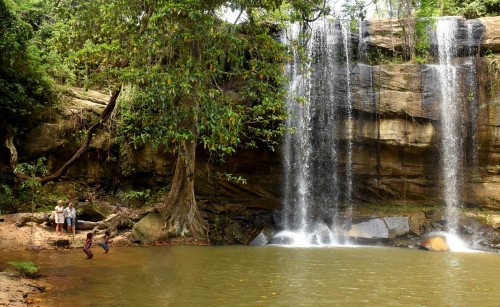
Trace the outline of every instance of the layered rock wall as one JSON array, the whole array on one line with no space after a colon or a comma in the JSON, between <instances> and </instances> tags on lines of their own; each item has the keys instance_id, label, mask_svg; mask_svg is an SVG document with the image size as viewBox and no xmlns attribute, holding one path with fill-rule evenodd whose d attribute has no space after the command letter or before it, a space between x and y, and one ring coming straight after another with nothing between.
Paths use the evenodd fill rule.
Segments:
<instances>
[{"instance_id":1,"label":"layered rock wall","mask_svg":"<svg viewBox=\"0 0 500 307\"><path fill-rule=\"evenodd\" d=\"M441 130L439 120L440 101L436 88L436 73L434 65L400 64L372 65L361 64L352 66L353 129L351 134L353 143L354 200L360 203L368 202L412 205L443 204L439 180L439 142ZM488 57L474 57L477 80L477 97L471 101L462 96L460 106L466 114L473 103L477 111L476 122L472 121L470 116L465 116L465 138L467 156L471 157L474 150L478 151L478 165L473 165L468 157L464 166L464 184L461 188L463 203L500 209L500 104L498 79L491 77L499 73L499 57L494 52L500 52L499 16L467 22L473 24L476 29L479 21L483 26L481 50ZM282 163L280 153L263 150L251 151L244 150L229 158L225 165L212 165L206 152L199 150L196 179L196 191L198 199L242 202L251 207L274 209L280 207L282 176ZM97 135L88 154L70 170L65 179L80 178L90 183L109 183L118 180L135 181L135 186L167 186L171 179L175 159L165 151L146 145L140 148L129 149L127 155L129 171L120 166L119 145L110 131ZM64 103L59 113L29 133L23 143L21 154L25 159L43 155L49 157L49 165L53 171L65 162L77 148L79 143L73 132L82 128L104 108L108 96L97 93L83 93L74 88L69 100ZM372 20L364 25L363 39L372 50L378 49L388 51L402 49L404 45L401 25L395 20ZM467 77L470 73L470 66L463 65L458 68L462 86L470 86ZM246 184L236 183L225 180L220 174L225 172L237 177L241 176L246 179ZM345 127L336 137L339 142L345 141L350 123L344 122ZM477 127L477 143L475 149L471 136L472 127ZM341 164L346 158L341 155L337 158ZM117 172L125 172L127 176L116 176Z\"/></svg>"}]
</instances>

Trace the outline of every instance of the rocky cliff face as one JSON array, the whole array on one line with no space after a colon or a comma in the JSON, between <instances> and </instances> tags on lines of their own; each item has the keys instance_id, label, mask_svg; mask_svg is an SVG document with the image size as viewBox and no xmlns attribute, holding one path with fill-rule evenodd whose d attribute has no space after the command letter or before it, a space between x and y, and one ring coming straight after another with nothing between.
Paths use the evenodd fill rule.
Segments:
<instances>
[{"instance_id":1,"label":"rocky cliff face","mask_svg":"<svg viewBox=\"0 0 500 307\"><path fill-rule=\"evenodd\" d=\"M353 199L360 203L368 202L414 205L443 203L439 183L439 138L442 133L439 122L440 101L435 89L436 73L433 65L401 64L369 65L353 65L351 78L353 106L352 133L347 134L348 129L343 129L334 137L340 142L351 138L353 146L352 166L354 174ZM461 188L463 203L500 209L500 100L498 79L491 76L498 76L500 59L495 53L500 51L499 17L466 22L481 30L482 41L479 56L473 58L478 89L473 100L461 99L464 113L464 136L468 161L463 167L464 184ZM240 202L257 211L261 208L275 209L280 207L282 176L282 160L280 152L256 151L241 151L229 159L225 165L218 166L208 163L208 156L200 149L196 177L197 199ZM168 184L172 175L174 159L160 149L154 149L148 145L128 151L130 175L120 178L115 174L120 168L119 144L110 130L97 136L88 154L70 170L64 180L81 179L90 184L119 184L116 180L129 181L137 180L148 186L162 186ZM53 171L68 159L79 145L74 132L86 126L104 107L108 96L95 92L82 92L74 88L57 113L52 114L50 122L42 124L27 135L20 152L25 159L43 155L49 157L49 165ZM368 45L367 50L376 48L389 51L403 48L404 42L398 21L372 20L365 25L362 40ZM470 65L459 66L462 87L470 87ZM247 184L232 183L217 176L218 171L246 178ZM471 106L478 112L472 120L470 114ZM477 165L471 162L477 149ZM347 158L340 155L337 160L341 163ZM471 134L478 135L473 141Z\"/></svg>"},{"instance_id":2,"label":"rocky cliff face","mask_svg":"<svg viewBox=\"0 0 500 307\"><path fill-rule=\"evenodd\" d=\"M375 122L364 122L362 126L372 127L355 132L358 137L378 138L380 146L379 157L381 163L376 163L377 172L374 169L374 163L360 163L375 176L364 182L357 196L362 199L377 202L386 201L390 202L443 203L436 183L439 175L439 139L442 132L439 124L440 98L435 86L437 79L435 66L431 65L420 65L400 64L369 66L369 74L373 81L374 97L367 97L368 89L357 94L355 109L365 112L375 112L380 119ZM500 48L499 16L475 20L461 20L457 34L458 54L462 55L462 66L458 67L462 95L456 105L464 115L464 137L466 149L466 164L463 168L464 184L461 188L463 203L500 209L500 199L498 157L498 118L499 114L498 69L499 57L495 54ZM364 34L369 48L377 48L388 51L402 49L405 44L401 26L397 21L385 19L368 21ZM466 38L467 27L471 27L472 41L479 41L479 50L471 48L471 38ZM471 72L473 68L477 81L472 85ZM478 151L476 165L473 165L474 150ZM471 116L472 108L477 114ZM374 102L370 105L365 103L370 100ZM474 95L471 87L475 87ZM472 133L476 139L472 141Z\"/></svg>"}]
</instances>

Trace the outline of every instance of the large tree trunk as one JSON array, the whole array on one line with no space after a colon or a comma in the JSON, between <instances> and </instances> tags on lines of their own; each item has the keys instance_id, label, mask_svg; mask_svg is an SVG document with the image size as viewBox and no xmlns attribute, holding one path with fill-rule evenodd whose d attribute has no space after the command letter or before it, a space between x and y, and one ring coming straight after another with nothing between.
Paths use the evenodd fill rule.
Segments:
<instances>
[{"instance_id":1,"label":"large tree trunk","mask_svg":"<svg viewBox=\"0 0 500 307\"><path fill-rule=\"evenodd\" d=\"M195 155L196 144L195 141L181 141L180 148L178 154L172 186L164 205L159 209L160 213L166 218L165 228L170 236L190 237L199 238L204 237L205 233L205 227L204 222L196 203L194 189L194 177Z\"/></svg>"},{"instance_id":2,"label":"large tree trunk","mask_svg":"<svg viewBox=\"0 0 500 307\"><path fill-rule=\"evenodd\" d=\"M5 139L5 146L9 149L10 155L10 165L12 169L15 169L17 165L18 161L18 155L17 150L14 144L14 131L13 127L9 124L8 125L7 123L6 128L7 133Z\"/></svg>"}]
</instances>

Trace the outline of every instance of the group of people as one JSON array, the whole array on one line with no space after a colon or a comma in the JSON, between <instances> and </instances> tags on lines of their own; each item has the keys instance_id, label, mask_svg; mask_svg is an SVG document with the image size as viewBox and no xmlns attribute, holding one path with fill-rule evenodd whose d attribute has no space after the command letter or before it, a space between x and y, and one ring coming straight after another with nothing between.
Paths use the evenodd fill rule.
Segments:
<instances>
[{"instance_id":1,"label":"group of people","mask_svg":"<svg viewBox=\"0 0 500 307\"><path fill-rule=\"evenodd\" d=\"M62 237L63 233L63 225L66 221L68 233L75 233L76 217L76 210L73 203L69 202L67 207L65 209L63 205L63 200L58 200L55 208L55 212L56 234L59 233ZM93 241L93 233L87 233L86 241L83 250L87 256L87 259L92 259L93 255L91 248ZM104 250L105 250L105 254L109 252L108 244L110 239L110 232L106 230L103 243L101 244Z\"/></svg>"},{"instance_id":2,"label":"group of people","mask_svg":"<svg viewBox=\"0 0 500 307\"><path fill-rule=\"evenodd\" d=\"M63 225L66 221L68 233L74 233L75 229L76 217L76 210L73 203L69 202L67 207L64 208L62 200L58 200L55 208L55 212L56 234L63 235Z\"/></svg>"},{"instance_id":3,"label":"group of people","mask_svg":"<svg viewBox=\"0 0 500 307\"><path fill-rule=\"evenodd\" d=\"M87 235L86 242L83 248L83 250L87 256L87 259L91 259L93 258L93 254L91 250L91 247L93 243L93 235L90 231ZM102 244L101 245L105 251L104 254L105 254L109 252L109 248L108 244L110 239L110 232L108 229L105 233L104 239Z\"/></svg>"}]
</instances>

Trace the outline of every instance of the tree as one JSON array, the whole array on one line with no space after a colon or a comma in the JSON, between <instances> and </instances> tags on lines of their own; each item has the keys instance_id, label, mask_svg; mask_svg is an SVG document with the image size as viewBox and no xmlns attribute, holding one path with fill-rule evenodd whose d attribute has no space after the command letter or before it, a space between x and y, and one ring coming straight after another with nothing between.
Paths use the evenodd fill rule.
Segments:
<instances>
[{"instance_id":1,"label":"tree","mask_svg":"<svg viewBox=\"0 0 500 307\"><path fill-rule=\"evenodd\" d=\"M200 1L194 0L176 1L97 0L90 2L59 1L59 15L67 19L75 38L69 49L80 70L78 75L85 79L87 85L107 86L118 94L122 83L132 89L133 97L121 111L121 132L131 145L149 142L157 146L162 145L177 155L175 171L170 191L160 211L166 219L166 228L171 235L200 237L204 235L204 224L197 207L194 192L195 147L200 143L207 150L222 157L234 153L238 146L255 146L260 142L273 147L276 137L282 134L284 91L282 87L284 48L275 38L272 26L258 22L270 11L278 10L283 1L276 0L260 1ZM218 10L225 4L247 11L248 21L240 25L228 24L218 17ZM319 1L291 1L291 9L296 9L301 17L312 16L323 3Z\"/></svg>"},{"instance_id":2,"label":"tree","mask_svg":"<svg viewBox=\"0 0 500 307\"><path fill-rule=\"evenodd\" d=\"M446 0L448 1L443 1L442 10L446 15L459 15L463 16L468 19L477 18L487 16L498 16L500 13L500 0L467 0L463 1L453 0Z\"/></svg>"},{"instance_id":3,"label":"tree","mask_svg":"<svg viewBox=\"0 0 500 307\"><path fill-rule=\"evenodd\" d=\"M14 142L15 133L21 133L23 129L28 129L35 122L42 109L52 97L52 82L49 76L45 73L40 57L40 50L32 43L33 29L31 24L23 20L15 10L16 6L12 3L0 0L0 129L0 133L10 154L10 165L13 170L17 163L17 152ZM22 15L29 20L30 14Z\"/></svg>"},{"instance_id":4,"label":"tree","mask_svg":"<svg viewBox=\"0 0 500 307\"><path fill-rule=\"evenodd\" d=\"M44 163L46 158L40 158L36 161L31 164L26 163L22 163L17 165L14 171L16 173L21 173L28 178L21 183L21 189L27 190L31 195L31 219L33 219L35 208L35 199L36 195L39 191L41 185L37 177L39 175L44 175L48 172L46 167ZM31 235L33 235L33 224L31 224Z\"/></svg>"}]
</instances>

